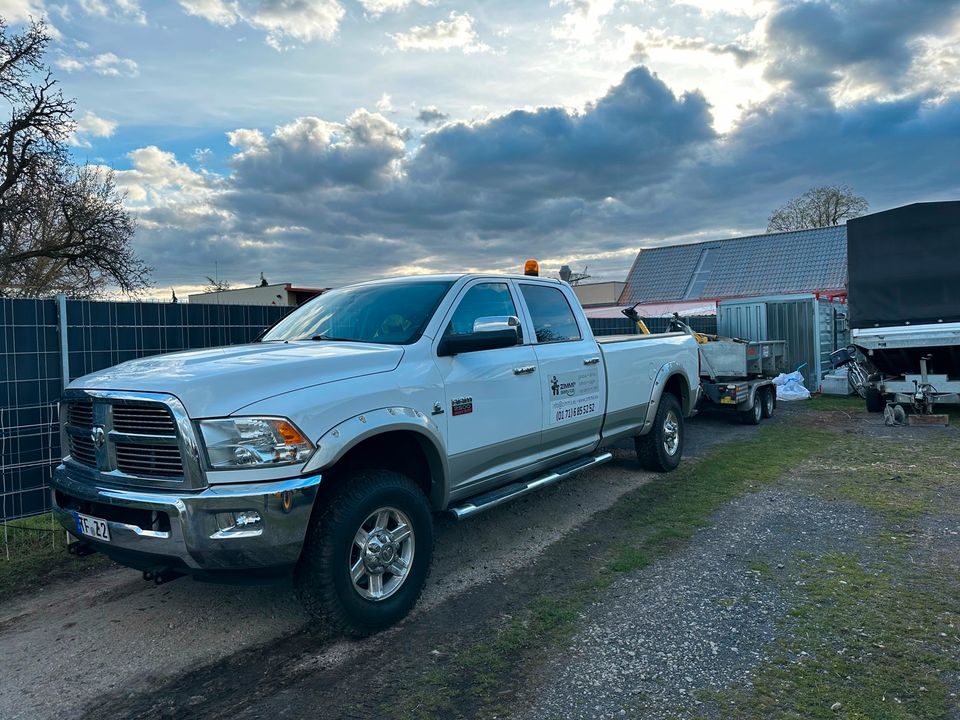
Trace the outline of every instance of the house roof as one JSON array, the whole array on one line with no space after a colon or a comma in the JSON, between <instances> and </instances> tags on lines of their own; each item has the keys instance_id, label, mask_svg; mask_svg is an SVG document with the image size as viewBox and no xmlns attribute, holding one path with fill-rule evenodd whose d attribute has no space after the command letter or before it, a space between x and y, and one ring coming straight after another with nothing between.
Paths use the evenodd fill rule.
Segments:
<instances>
[{"instance_id":1,"label":"house roof","mask_svg":"<svg viewBox=\"0 0 960 720\"><path fill-rule=\"evenodd\" d=\"M845 292L847 276L846 226L828 227L734 238L690 244L644 249L637 255L619 302L625 304L787 294L806 292L836 293Z\"/></svg>"}]
</instances>

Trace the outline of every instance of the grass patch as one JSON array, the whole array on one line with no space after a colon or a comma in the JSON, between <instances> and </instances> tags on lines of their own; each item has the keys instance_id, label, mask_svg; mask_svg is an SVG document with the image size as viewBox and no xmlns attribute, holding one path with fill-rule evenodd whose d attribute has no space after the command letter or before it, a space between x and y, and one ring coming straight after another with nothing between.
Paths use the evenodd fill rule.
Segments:
<instances>
[{"instance_id":1,"label":"grass patch","mask_svg":"<svg viewBox=\"0 0 960 720\"><path fill-rule=\"evenodd\" d=\"M915 440L895 441L885 438L846 437L837 441L835 453L824 457L811 474L821 493L833 497L839 497L882 513L889 524L908 524L923 515L936 513L957 506L960 495L960 438L938 438L936 442L927 442L919 449Z\"/></svg>"},{"instance_id":2,"label":"grass patch","mask_svg":"<svg viewBox=\"0 0 960 720\"><path fill-rule=\"evenodd\" d=\"M818 394L811 397L804 405L815 411L827 412L830 411L838 411L850 414L857 413L866 413L865 400L858 395L846 396Z\"/></svg>"},{"instance_id":3,"label":"grass patch","mask_svg":"<svg viewBox=\"0 0 960 720\"><path fill-rule=\"evenodd\" d=\"M803 600L792 611L788 637L779 642L774 659L756 673L752 688L716 694L711 700L712 712L705 716L741 720L752 718L833 718L838 717L877 720L904 720L908 718L946 718L953 704L945 681L947 674L960 672L955 636L960 622L956 600L960 587L960 576L927 568L922 574L909 569L900 558L889 555L869 564L854 554L829 553L802 576Z\"/></svg>"},{"instance_id":4,"label":"grass patch","mask_svg":"<svg viewBox=\"0 0 960 720\"><path fill-rule=\"evenodd\" d=\"M36 516L10 521L0 526L0 602L38 589L55 579L68 578L84 575L109 565L110 561L102 556L96 555L80 558L67 553L66 533L50 514Z\"/></svg>"},{"instance_id":5,"label":"grass patch","mask_svg":"<svg viewBox=\"0 0 960 720\"><path fill-rule=\"evenodd\" d=\"M818 428L795 423L763 426L751 439L718 446L696 461L686 460L680 469L628 494L584 528L560 540L547 550L545 563L571 568L564 582L552 584L486 638L467 643L438 658L403 683L403 692L396 692L379 711L400 718L470 717L509 714L518 689L552 652L565 644L576 630L578 614L623 574L638 571L680 547L725 503L745 493L761 489L829 445L835 436Z\"/></svg>"},{"instance_id":6,"label":"grass patch","mask_svg":"<svg viewBox=\"0 0 960 720\"><path fill-rule=\"evenodd\" d=\"M797 593L797 602L784 622L781 637L768 651L772 659L755 671L753 685L700 696L707 703L704 717L740 720L767 718L847 718L878 720L905 720L909 718L948 718L957 705L948 683L956 683L960 668L960 574L956 563L943 562L936 546L925 549L923 532L914 533L922 516L958 515L960 492L960 439L936 437L923 442L843 437L802 482L812 482L811 490L870 508L882 518L883 530L859 552L828 552L817 558L805 554L799 579L784 579L784 592Z\"/></svg>"}]
</instances>

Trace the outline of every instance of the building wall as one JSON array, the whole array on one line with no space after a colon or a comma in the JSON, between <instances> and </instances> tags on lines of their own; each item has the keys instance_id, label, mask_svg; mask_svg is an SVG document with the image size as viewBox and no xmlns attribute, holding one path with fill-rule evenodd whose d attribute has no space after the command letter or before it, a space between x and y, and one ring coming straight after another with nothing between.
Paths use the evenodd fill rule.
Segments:
<instances>
[{"instance_id":1,"label":"building wall","mask_svg":"<svg viewBox=\"0 0 960 720\"><path fill-rule=\"evenodd\" d=\"M248 305L255 305L296 306L295 299L287 292L285 284L276 284L263 287L258 286L254 287L234 289L217 292L191 294L188 299L190 304Z\"/></svg>"},{"instance_id":2,"label":"building wall","mask_svg":"<svg viewBox=\"0 0 960 720\"><path fill-rule=\"evenodd\" d=\"M615 281L591 283L573 285L572 288L583 306L594 305L613 304L617 303L625 285L625 282Z\"/></svg>"}]
</instances>

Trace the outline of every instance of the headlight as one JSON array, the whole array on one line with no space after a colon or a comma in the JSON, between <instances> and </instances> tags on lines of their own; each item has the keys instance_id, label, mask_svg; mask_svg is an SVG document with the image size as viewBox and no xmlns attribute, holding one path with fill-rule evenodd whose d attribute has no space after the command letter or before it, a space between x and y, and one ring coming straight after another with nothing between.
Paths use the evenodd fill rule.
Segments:
<instances>
[{"instance_id":1,"label":"headlight","mask_svg":"<svg viewBox=\"0 0 960 720\"><path fill-rule=\"evenodd\" d=\"M240 417L234 418L200 421L199 425L207 451L211 467L215 469L232 469L250 467L275 466L306 462L314 449L314 445L289 421L283 418Z\"/></svg>"}]
</instances>

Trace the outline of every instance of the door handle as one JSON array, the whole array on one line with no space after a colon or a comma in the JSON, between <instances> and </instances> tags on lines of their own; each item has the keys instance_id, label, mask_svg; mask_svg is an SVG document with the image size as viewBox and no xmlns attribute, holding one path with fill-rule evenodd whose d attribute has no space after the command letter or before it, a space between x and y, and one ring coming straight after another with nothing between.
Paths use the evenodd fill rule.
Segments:
<instances>
[{"instance_id":1,"label":"door handle","mask_svg":"<svg viewBox=\"0 0 960 720\"><path fill-rule=\"evenodd\" d=\"M530 374L536 371L536 366L532 365L527 366L515 367L513 371L515 375L519 375Z\"/></svg>"},{"instance_id":2,"label":"door handle","mask_svg":"<svg viewBox=\"0 0 960 720\"><path fill-rule=\"evenodd\" d=\"M593 358L588 358L583 360L583 364L586 365L592 365L597 364L601 361L599 357L591 357Z\"/></svg>"}]
</instances>

